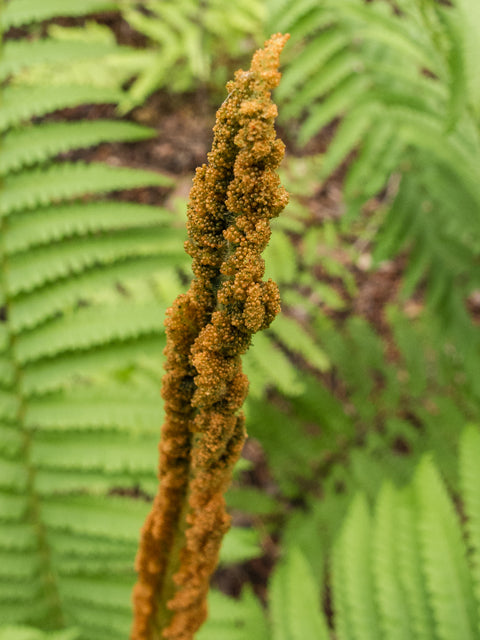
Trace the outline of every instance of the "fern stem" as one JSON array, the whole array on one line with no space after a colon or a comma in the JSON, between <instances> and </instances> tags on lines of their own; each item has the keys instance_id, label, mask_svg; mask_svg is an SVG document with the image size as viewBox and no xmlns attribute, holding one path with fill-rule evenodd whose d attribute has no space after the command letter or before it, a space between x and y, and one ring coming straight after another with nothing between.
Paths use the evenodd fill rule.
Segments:
<instances>
[{"instance_id":1,"label":"fern stem","mask_svg":"<svg viewBox=\"0 0 480 640\"><path fill-rule=\"evenodd\" d=\"M247 392L248 382L241 370L240 355L246 351L254 333L269 326L279 309L279 291L273 281L263 282L264 266L261 254L270 237L269 221L283 210L288 198L275 172L283 156L284 144L275 137L274 122L277 112L269 94L279 81L279 56L288 36L276 34L265 45L265 49L256 52L249 72L239 71L227 86L228 96L217 113L212 151L208 154L208 164L198 168L190 196L187 228L189 233L186 249L193 259L194 279L188 292L178 297L167 316L167 362L162 391L166 414L160 447L159 491L143 530L137 561L138 581L134 591L135 618L131 638L135 640L191 640L206 617L206 599L210 577L216 567L221 541L230 524L223 496L245 440L244 418L238 414Z\"/></svg>"},{"instance_id":2,"label":"fern stem","mask_svg":"<svg viewBox=\"0 0 480 640\"><path fill-rule=\"evenodd\" d=\"M23 444L22 451L27 480L25 492L28 497L28 509L24 518L31 526L36 535L38 552L40 557L40 577L39 581L42 585L42 593L48 603L43 622L50 628L59 629L65 626L57 580L46 529L42 521L40 504L40 500L35 485L35 467L31 460L32 439L24 420L26 404L26 400L22 387L22 369L15 357L15 336L10 326L10 302L7 283L8 259L4 244L8 221L7 217L0 217L0 290L5 292L3 307L5 316L3 322L7 329L8 341L5 353L6 357L11 363L14 374L13 386L18 402L17 410L13 422L17 429L21 432Z\"/></svg>"}]
</instances>

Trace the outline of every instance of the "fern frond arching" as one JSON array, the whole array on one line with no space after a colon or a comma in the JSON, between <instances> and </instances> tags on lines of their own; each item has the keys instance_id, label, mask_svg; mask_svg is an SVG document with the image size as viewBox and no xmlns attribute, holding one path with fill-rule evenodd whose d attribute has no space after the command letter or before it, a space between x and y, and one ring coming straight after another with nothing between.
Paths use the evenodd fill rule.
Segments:
<instances>
[{"instance_id":1,"label":"fern frond arching","mask_svg":"<svg viewBox=\"0 0 480 640\"><path fill-rule=\"evenodd\" d=\"M8 86L2 92L2 108L0 112L0 131L3 132L10 128L15 127L31 118L43 116L53 111L82 104L100 104L117 103L123 95L118 90L107 88L85 85L62 86L56 88L40 86L33 87L15 86Z\"/></svg>"},{"instance_id":2,"label":"fern frond arching","mask_svg":"<svg viewBox=\"0 0 480 640\"><path fill-rule=\"evenodd\" d=\"M391 485L386 484L382 489L377 500L377 505L374 523L373 546L373 572L375 580L376 595L380 616L380 623L382 630L382 637L392 640L407 640L413 637L413 631L408 610L407 599L399 573L399 558L395 544L391 544L395 539L398 528L397 516L398 512L395 491Z\"/></svg>"},{"instance_id":3,"label":"fern frond arching","mask_svg":"<svg viewBox=\"0 0 480 640\"><path fill-rule=\"evenodd\" d=\"M34 247L77 236L84 237L91 233L122 231L130 229L137 230L148 227L157 227L164 223L172 222L172 213L159 207L116 201L76 202L72 204L48 207L31 212L21 213L10 220L4 239L5 252L9 255L13 255Z\"/></svg>"},{"instance_id":4,"label":"fern frond arching","mask_svg":"<svg viewBox=\"0 0 480 640\"><path fill-rule=\"evenodd\" d=\"M15 305L11 311L11 326L14 333L31 328L49 318L53 317L63 310L71 310L77 306L79 298L91 303L102 299L106 291L111 290L118 282L122 282L125 289L130 290L135 287L136 282L160 277L163 273L165 277L172 277L172 261L179 265L185 265L185 258L171 251L159 256L152 250L144 255L138 255L134 250L130 254L120 254L118 261L107 260L106 264L99 267L95 265L90 269L82 270L78 276L74 271L68 273L69 277L50 282L31 292L17 296L15 300Z\"/></svg>"},{"instance_id":5,"label":"fern frond arching","mask_svg":"<svg viewBox=\"0 0 480 640\"><path fill-rule=\"evenodd\" d=\"M66 163L66 162L46 168L30 170L17 175L7 176L4 181L4 187L0 196L0 215L8 215L15 211L35 208L47 205L52 202L73 199L83 194L100 194L115 190L151 186L171 186L171 180L164 175L150 171L108 166L103 164Z\"/></svg>"},{"instance_id":6,"label":"fern frond arching","mask_svg":"<svg viewBox=\"0 0 480 640\"><path fill-rule=\"evenodd\" d=\"M45 38L33 42L28 40L8 41L4 44L0 64L0 78L3 82L8 76L18 74L29 67L41 64L59 64L74 63L79 60L97 59L112 54L120 53L122 49L113 44L94 42L70 41L63 41L50 38Z\"/></svg>"},{"instance_id":7,"label":"fern frond arching","mask_svg":"<svg viewBox=\"0 0 480 640\"><path fill-rule=\"evenodd\" d=\"M127 232L120 232L113 237L106 235L80 238L61 243L50 248L43 247L32 249L31 254L36 263L30 262L26 264L24 253L17 253L11 257L9 263L10 276L8 286L8 290L11 295L16 295L20 293L30 291L46 284L76 274L82 274L89 268L100 265L112 265L123 259L135 257L152 256L157 254L161 251L170 257L177 256L180 251L177 243L178 235L175 231L167 230L162 231L161 237L144 230L133 231Z\"/></svg>"},{"instance_id":8,"label":"fern frond arching","mask_svg":"<svg viewBox=\"0 0 480 640\"><path fill-rule=\"evenodd\" d=\"M359 496L354 503L351 510L342 533L337 542L338 552L343 558L343 566L341 572L345 581L344 600L349 610L352 629L355 629L355 639L362 640L381 638L381 633L374 599L373 578L371 571L372 555L371 540L371 520L366 501L363 496Z\"/></svg>"},{"instance_id":9,"label":"fern frond arching","mask_svg":"<svg viewBox=\"0 0 480 640\"><path fill-rule=\"evenodd\" d=\"M129 302L81 309L76 313L70 316L65 316L49 323L44 326L37 327L33 332L20 334L17 338L15 346L15 356L22 365L72 350L81 350L99 346L115 341L127 340L154 332L163 332L163 317L165 313L165 307L157 303L133 305Z\"/></svg>"},{"instance_id":10,"label":"fern frond arching","mask_svg":"<svg viewBox=\"0 0 480 640\"><path fill-rule=\"evenodd\" d=\"M284 559L273 575L270 586L270 609L273 640L287 640L291 638L303 638L307 640L328 640L330 636L325 618L319 607L320 597L318 583L316 583L309 567L307 560L299 548L292 547L288 550L288 554Z\"/></svg>"},{"instance_id":11,"label":"fern frond arching","mask_svg":"<svg viewBox=\"0 0 480 640\"><path fill-rule=\"evenodd\" d=\"M133 123L110 120L94 120L96 121L61 122L36 125L12 131L4 136L0 164L0 174L4 175L10 172L14 172L25 166L33 165L51 158L58 154L75 149L89 147L104 142L127 142L148 139L154 135L154 130Z\"/></svg>"},{"instance_id":12,"label":"fern frond arching","mask_svg":"<svg viewBox=\"0 0 480 640\"><path fill-rule=\"evenodd\" d=\"M477 427L471 426L466 429L461 441L460 456L460 479L464 501L468 539L467 543L471 553L472 573L476 601L477 619L480 620L480 496L478 490L478 455L480 455L480 438Z\"/></svg>"},{"instance_id":13,"label":"fern frond arching","mask_svg":"<svg viewBox=\"0 0 480 640\"><path fill-rule=\"evenodd\" d=\"M34 0L10 0L1 13L0 24L3 30L49 19L58 16L80 16L99 11L115 10L118 3L114 0L85 0L80 6L76 3L67 3L62 0L49 0L39 3Z\"/></svg>"}]
</instances>

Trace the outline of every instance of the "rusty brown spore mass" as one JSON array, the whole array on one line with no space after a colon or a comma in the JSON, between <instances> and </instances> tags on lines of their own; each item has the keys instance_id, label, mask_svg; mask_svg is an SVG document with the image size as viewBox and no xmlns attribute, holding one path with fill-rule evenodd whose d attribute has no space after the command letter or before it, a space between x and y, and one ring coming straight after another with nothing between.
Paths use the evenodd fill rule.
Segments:
<instances>
[{"instance_id":1,"label":"rusty brown spore mass","mask_svg":"<svg viewBox=\"0 0 480 640\"><path fill-rule=\"evenodd\" d=\"M278 110L271 100L271 91L280 82L279 55L288 37L277 33L255 54L249 72L239 71L227 86L228 96L218 111L212 150L208 155L208 163L197 170L189 200L186 251L191 255L194 278L188 292L178 297L167 315L166 373L162 387L166 416L160 445L159 490L143 529L137 560L138 581L133 594L135 615L131 640L191 640L206 617L206 600L210 577L216 567L221 541L230 524L223 495L230 481L232 469L240 454L245 438L244 417L238 413L247 393L248 381L242 372L240 356L246 351L255 332L268 327L280 309L278 289L273 280L263 281L264 263L261 254L270 239L269 221L280 213L288 201L288 195L280 185L276 171L284 154L284 145L275 135L274 122Z\"/></svg>"}]
</instances>

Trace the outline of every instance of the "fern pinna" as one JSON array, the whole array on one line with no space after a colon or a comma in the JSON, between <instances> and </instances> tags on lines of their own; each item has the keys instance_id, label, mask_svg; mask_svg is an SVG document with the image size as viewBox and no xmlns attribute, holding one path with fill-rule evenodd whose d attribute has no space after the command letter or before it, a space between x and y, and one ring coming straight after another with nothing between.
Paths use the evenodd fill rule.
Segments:
<instances>
[{"instance_id":1,"label":"fern pinna","mask_svg":"<svg viewBox=\"0 0 480 640\"><path fill-rule=\"evenodd\" d=\"M244 416L237 414L246 396L248 380L241 370L240 355L246 351L254 333L269 326L279 309L279 291L272 279L263 283L264 262L260 255L270 238L269 220L280 213L288 200L275 172L283 156L284 144L276 138L273 124L277 111L270 98L270 92L279 82L279 56L287 38L277 33L255 54L249 72L239 71L227 87L229 94L218 112L213 145L207 164L198 169L190 196L187 251L193 258L194 279L187 294L179 296L170 310L167 321L167 363L163 386L166 414L160 449L160 488L144 528L137 563L139 579L134 591L135 619L132 635L135 640L163 638L190 640L206 616L206 598L210 576L216 566L221 539L229 526L223 495L245 440Z\"/></svg>"},{"instance_id":2,"label":"fern pinna","mask_svg":"<svg viewBox=\"0 0 480 640\"><path fill-rule=\"evenodd\" d=\"M69 42L47 37L3 44L0 75L5 80L0 111L1 148L0 241L0 626L32 624L43 630L76 626L79 637L90 640L127 637L131 616L130 592L134 580L133 567L139 524L146 515L145 503L107 494L117 487L153 489L157 426L163 416L155 385L140 394L134 383L125 385L131 363L151 355L160 357L164 339L163 318L166 304L156 293L155 282L185 260L181 248L183 233L171 227L171 213L161 208L101 197L111 191L148 186L165 189L172 181L158 172L58 159L58 154L107 141L128 142L151 137L155 132L137 124L113 120L81 121L38 120L57 109L85 104L115 104L123 95L117 90L86 83L67 86L36 82L36 66L48 61L90 58L101 50L85 42ZM91 0L81 5L75 2L11 0L2 11L2 25L5 30L57 15L79 15L89 11L111 8L112 3ZM8 627L9 638L22 637L22 630ZM38 55L27 55L29 44Z\"/></svg>"}]
</instances>

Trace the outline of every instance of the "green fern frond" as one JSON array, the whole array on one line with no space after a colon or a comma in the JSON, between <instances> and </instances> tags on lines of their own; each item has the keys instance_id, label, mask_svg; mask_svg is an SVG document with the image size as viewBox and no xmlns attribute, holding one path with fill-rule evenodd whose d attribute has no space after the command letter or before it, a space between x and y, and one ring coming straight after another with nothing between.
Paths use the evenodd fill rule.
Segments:
<instances>
[{"instance_id":1,"label":"green fern frond","mask_svg":"<svg viewBox=\"0 0 480 640\"><path fill-rule=\"evenodd\" d=\"M0 62L0 80L4 81L8 76L16 75L28 67L43 64L69 64L84 60L97 59L114 54L122 53L122 48L117 45L100 42L64 41L51 38L45 38L37 41L24 40L8 41L3 45L2 58Z\"/></svg>"},{"instance_id":2,"label":"green fern frond","mask_svg":"<svg viewBox=\"0 0 480 640\"><path fill-rule=\"evenodd\" d=\"M317 343L299 324L287 316L281 315L276 320L271 329L272 333L289 349L296 353L301 354L306 360L320 371L326 371L330 366L330 362L326 354Z\"/></svg>"},{"instance_id":3,"label":"green fern frond","mask_svg":"<svg viewBox=\"0 0 480 640\"><path fill-rule=\"evenodd\" d=\"M4 242L5 251L9 256L39 245L44 245L59 241L72 236L86 236L91 233L120 231L130 229L134 230L146 227L157 227L164 223L172 223L172 212L162 208L125 202L78 202L68 205L38 209L33 213L23 213L12 218L5 233Z\"/></svg>"},{"instance_id":4,"label":"green fern frond","mask_svg":"<svg viewBox=\"0 0 480 640\"><path fill-rule=\"evenodd\" d=\"M23 209L31 209L64 200L73 199L81 195L105 193L115 190L152 186L172 186L172 181L164 175L150 171L133 169L124 167L112 167L102 164L84 164L78 162L74 163L64 163L44 169L36 169L17 175L6 176L0 199L0 215L7 215Z\"/></svg>"},{"instance_id":5,"label":"green fern frond","mask_svg":"<svg viewBox=\"0 0 480 640\"><path fill-rule=\"evenodd\" d=\"M406 595L399 574L399 556L394 543L398 530L397 516L398 512L395 491L391 485L385 484L377 499L373 539L373 572L375 581L377 601L379 606L380 620L382 631L382 637L391 640L408 640L414 637L408 609Z\"/></svg>"},{"instance_id":6,"label":"green fern frond","mask_svg":"<svg viewBox=\"0 0 480 640\"><path fill-rule=\"evenodd\" d=\"M173 230L163 230L159 238L157 234L141 230L119 233L113 237L108 235L69 240L49 248L43 247L31 250L31 262L26 262L23 253L14 254L9 261L9 275L8 290L11 296L34 289L64 277L83 273L89 268L101 265L111 265L125 258L159 255L163 253L172 259L182 251L178 246L178 234Z\"/></svg>"},{"instance_id":7,"label":"green fern frond","mask_svg":"<svg viewBox=\"0 0 480 640\"><path fill-rule=\"evenodd\" d=\"M105 142L129 142L147 139L155 135L155 130L132 123L110 120L95 120L97 121L63 122L41 124L12 131L4 136L0 161L0 174L4 175L8 173L17 171L21 168L43 162L59 154L75 149L88 147Z\"/></svg>"},{"instance_id":8,"label":"green fern frond","mask_svg":"<svg viewBox=\"0 0 480 640\"><path fill-rule=\"evenodd\" d=\"M48 360L33 363L26 367L23 372L22 383L25 393L30 396L52 392L73 387L76 381L87 381L93 377L133 366L142 354L161 358L165 343L161 336L156 335L152 337L144 337L140 343L136 340L111 344L100 349L89 350L84 353L77 353L60 356L55 359L54 365Z\"/></svg>"},{"instance_id":9,"label":"green fern frond","mask_svg":"<svg viewBox=\"0 0 480 640\"><path fill-rule=\"evenodd\" d=\"M239 598L235 600L214 589L210 590L208 598L209 608L209 617L206 623L199 631L197 635L197 640L223 640L226 636L231 640L243 640L246 636L252 640L264 640L269 637L267 623L261 605L250 589L244 588Z\"/></svg>"},{"instance_id":10,"label":"green fern frond","mask_svg":"<svg viewBox=\"0 0 480 640\"><path fill-rule=\"evenodd\" d=\"M156 303L133 305L129 302L81 309L73 315L64 317L54 320L30 333L23 333L17 337L14 350L17 361L23 365L67 351L88 349L117 341L129 340L142 335L157 332L163 333L164 323L165 307Z\"/></svg>"},{"instance_id":11,"label":"green fern frond","mask_svg":"<svg viewBox=\"0 0 480 640\"><path fill-rule=\"evenodd\" d=\"M77 640L79 636L78 634L78 630L72 629L47 633L41 631L32 627L20 626L0 626L0 640Z\"/></svg>"},{"instance_id":12,"label":"green fern frond","mask_svg":"<svg viewBox=\"0 0 480 640\"><path fill-rule=\"evenodd\" d=\"M357 640L372 640L376 638L381 639L378 616L374 599L373 578L371 573L372 555L372 525L366 502L363 497L358 497L353 504L342 533L338 541L338 552L343 558L343 566L341 570L345 580L344 600L349 608L351 619L351 624ZM346 623L339 623L342 628ZM342 610L338 614L342 616Z\"/></svg>"},{"instance_id":13,"label":"green fern frond","mask_svg":"<svg viewBox=\"0 0 480 640\"><path fill-rule=\"evenodd\" d=\"M256 333L254 339L255 348L250 350L244 359L246 373L259 370L263 372L263 384L259 389L261 393L264 384L272 384L287 395L294 395L301 392L302 386L294 366L289 360L272 342L269 338L262 333Z\"/></svg>"},{"instance_id":14,"label":"green fern frond","mask_svg":"<svg viewBox=\"0 0 480 640\"><path fill-rule=\"evenodd\" d=\"M78 433L72 432L60 434L53 432L36 437L31 450L31 460L40 473L43 468L52 471L66 471L70 474L81 472L96 471L105 474L105 484L115 486L114 482L110 476L114 474L123 474L127 477L142 473L152 477L155 466L154 454L155 438L143 438L132 446L132 438L130 433L123 434L119 433L112 434L104 433L95 435L95 450L91 447L92 436L89 432ZM19 476L20 468L16 475L12 474L9 489L24 490L24 479Z\"/></svg>"},{"instance_id":15,"label":"green fern frond","mask_svg":"<svg viewBox=\"0 0 480 640\"><path fill-rule=\"evenodd\" d=\"M477 617L480 621L480 496L478 490L479 484L479 476L478 461L480 453L480 436L477 429L472 426L467 428L461 439L460 458L460 478L465 511L467 519L466 528L468 535L468 546L470 550L470 557L473 569L472 574L476 599Z\"/></svg>"},{"instance_id":16,"label":"green fern frond","mask_svg":"<svg viewBox=\"0 0 480 640\"><path fill-rule=\"evenodd\" d=\"M295 638L302 638L306 640L328 640L329 636L327 623L319 607L320 597L318 584L315 580L305 557L298 548L291 548L286 556L272 577L270 588L270 610L272 629L272 640L289 640Z\"/></svg>"},{"instance_id":17,"label":"green fern frond","mask_svg":"<svg viewBox=\"0 0 480 640\"><path fill-rule=\"evenodd\" d=\"M81 16L100 11L106 11L118 9L118 3L114 0L86 0L80 5L62 0L45 0L39 3L34 0L10 0L3 9L0 18L0 25L3 30L45 20L59 16Z\"/></svg>"},{"instance_id":18,"label":"green fern frond","mask_svg":"<svg viewBox=\"0 0 480 640\"><path fill-rule=\"evenodd\" d=\"M16 296L10 315L10 325L14 334L33 327L65 310L71 310L77 306L80 299L92 303L103 299L105 294L121 282L126 291L134 292L136 283L158 277L172 278L172 262L181 267L187 260L184 253L180 255L169 249L162 254L156 255L153 247L144 257L138 257L132 246L132 251L126 254L121 253L116 263L109 259L101 269L97 265L97 258L93 258L91 262L94 266L89 269L81 271L80 275L67 271L69 277L48 283L29 293ZM106 245L110 247L110 241Z\"/></svg>"},{"instance_id":19,"label":"green fern frond","mask_svg":"<svg viewBox=\"0 0 480 640\"><path fill-rule=\"evenodd\" d=\"M29 87L19 86L7 86L2 92L2 108L0 112L0 131L3 132L10 128L15 127L31 118L43 116L53 111L70 107L75 107L82 104L99 104L118 103L122 97L122 93L115 89L85 85L73 85L71 86L57 86L54 91L52 87L36 86Z\"/></svg>"},{"instance_id":20,"label":"green fern frond","mask_svg":"<svg viewBox=\"0 0 480 640\"><path fill-rule=\"evenodd\" d=\"M125 389L113 390L108 389L96 390L90 390L84 389L32 398L28 405L25 416L25 425L27 429L39 429L43 432L51 430L57 431L74 429L79 430L104 429L110 431L116 430L130 432L134 434L158 433L158 426L163 420L163 408L158 396L150 397L145 393L126 393Z\"/></svg>"},{"instance_id":21,"label":"green fern frond","mask_svg":"<svg viewBox=\"0 0 480 640\"><path fill-rule=\"evenodd\" d=\"M437 471L430 460L425 459L420 466L415 481L415 488L418 501L418 516L419 536L428 586L431 593L433 609L439 636L442 640L446 640L457 633L463 638L475 638L477 634L476 608L471 581L466 559L466 550L458 520Z\"/></svg>"}]
</instances>

